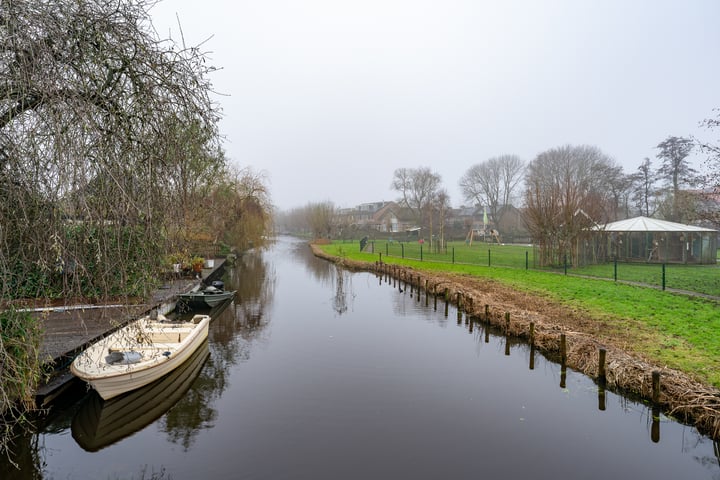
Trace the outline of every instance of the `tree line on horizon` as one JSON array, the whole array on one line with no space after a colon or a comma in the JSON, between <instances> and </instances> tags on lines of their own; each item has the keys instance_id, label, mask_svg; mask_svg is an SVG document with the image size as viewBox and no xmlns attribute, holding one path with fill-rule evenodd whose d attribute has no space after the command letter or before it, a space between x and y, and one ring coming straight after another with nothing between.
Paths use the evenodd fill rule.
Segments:
<instances>
[{"instance_id":1,"label":"tree line on horizon","mask_svg":"<svg viewBox=\"0 0 720 480\"><path fill-rule=\"evenodd\" d=\"M656 163L645 157L633 173L626 173L617 162L597 147L565 145L541 152L531 162L526 162L516 155L508 154L490 158L469 167L458 181L465 202L484 209L492 225L498 225L505 206L519 207L530 235L539 242L561 245L566 244L580 231L589 227L639 215L683 223L699 223L720 227L720 214L717 208L708 208L708 204L717 204L720 185L720 152L717 145L685 137L669 136L656 146ZM428 167L400 168L394 171L391 188L398 193L397 203L411 211L417 223L427 230L431 238L440 228L451 209L447 191L443 188L441 176ZM291 229L304 229L317 237L328 236L339 227L337 209L331 201L313 202L280 214L278 220ZM695 149L707 155L704 175L693 168L687 158ZM701 123L711 131L720 126L720 114Z\"/></svg>"}]
</instances>

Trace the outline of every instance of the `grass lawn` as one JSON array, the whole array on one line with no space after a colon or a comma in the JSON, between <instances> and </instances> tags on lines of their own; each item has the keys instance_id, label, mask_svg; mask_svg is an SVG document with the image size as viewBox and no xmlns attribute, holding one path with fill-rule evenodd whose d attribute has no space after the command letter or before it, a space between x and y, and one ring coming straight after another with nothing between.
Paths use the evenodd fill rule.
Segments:
<instances>
[{"instance_id":1,"label":"grass lawn","mask_svg":"<svg viewBox=\"0 0 720 480\"><path fill-rule=\"evenodd\" d=\"M425 262L464 263L480 266L501 266L522 269L535 268L533 247L526 245L501 245L474 241L472 245L461 242L449 242L447 248L439 252L432 251L428 245L415 242L392 242L377 240L365 250L369 251L374 250L376 260L381 253L383 258L394 257L421 260ZM667 264L665 270L665 287L696 292L720 297L720 265L697 265ZM568 274L584 275L623 281L638 282L661 287L663 283L662 264L626 263L618 262L616 271L613 263L576 267L568 266ZM338 242L345 245L351 252L353 244L359 250L359 244ZM554 271L564 272L564 268L558 268Z\"/></svg>"},{"instance_id":2,"label":"grass lawn","mask_svg":"<svg viewBox=\"0 0 720 480\"><path fill-rule=\"evenodd\" d=\"M321 246L327 253L355 260L374 262L382 255L383 261L410 266L420 270L452 272L493 279L517 289L548 298L567 306L581 309L621 338L630 332L631 343L625 347L660 364L686 372L716 387L720 387L720 305L716 302L663 291L604 280L580 277L538 270L524 270L526 250L532 262L532 248L513 245L472 247L456 246L454 263L444 254L428 254L423 250L423 261L407 259L412 248L406 243L405 258L386 254L384 242L375 244L375 253L360 253L358 243L336 243ZM666 270L687 271L683 275L688 285L716 281L720 272L717 267L689 266L672 266ZM487 252L489 248L492 266L496 257L509 262L521 261L522 268L487 267ZM485 264L460 263L459 258L479 257L484 249ZM648 278L643 276L651 267L659 270L660 266L628 265L642 267L637 270L637 279Z\"/></svg>"}]
</instances>

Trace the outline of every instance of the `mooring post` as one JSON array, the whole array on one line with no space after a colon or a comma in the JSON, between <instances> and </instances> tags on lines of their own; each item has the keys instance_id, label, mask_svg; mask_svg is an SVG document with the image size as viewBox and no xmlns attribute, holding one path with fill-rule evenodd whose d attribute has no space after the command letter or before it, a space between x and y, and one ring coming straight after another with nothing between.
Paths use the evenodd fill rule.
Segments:
<instances>
[{"instance_id":1,"label":"mooring post","mask_svg":"<svg viewBox=\"0 0 720 480\"><path fill-rule=\"evenodd\" d=\"M598 375L598 380L604 383L606 379L606 372L605 368L606 356L606 348L599 348Z\"/></svg>"},{"instance_id":2,"label":"mooring post","mask_svg":"<svg viewBox=\"0 0 720 480\"><path fill-rule=\"evenodd\" d=\"M566 334L562 332L560 339L561 366L561 370L560 387L564 389L566 386L566 376L567 368L566 361L567 363L566 346Z\"/></svg>"},{"instance_id":3,"label":"mooring post","mask_svg":"<svg viewBox=\"0 0 720 480\"><path fill-rule=\"evenodd\" d=\"M510 312L505 312L505 331L506 335L509 334L510 326Z\"/></svg>"},{"instance_id":4,"label":"mooring post","mask_svg":"<svg viewBox=\"0 0 720 480\"><path fill-rule=\"evenodd\" d=\"M532 347L534 344L534 326L535 328L534 322L530 322L529 327L529 341Z\"/></svg>"},{"instance_id":5,"label":"mooring post","mask_svg":"<svg viewBox=\"0 0 720 480\"><path fill-rule=\"evenodd\" d=\"M485 306L485 321L488 322L489 322L489 315L490 317L489 310L489 306L487 303Z\"/></svg>"},{"instance_id":6,"label":"mooring post","mask_svg":"<svg viewBox=\"0 0 720 480\"><path fill-rule=\"evenodd\" d=\"M660 390L661 392L660 382L661 372L657 370L652 372L652 416L651 435L651 439L654 443L658 443L660 439Z\"/></svg>"},{"instance_id":7,"label":"mooring post","mask_svg":"<svg viewBox=\"0 0 720 480\"><path fill-rule=\"evenodd\" d=\"M459 312L462 310L462 294L461 292L457 292L456 297L457 308Z\"/></svg>"},{"instance_id":8,"label":"mooring post","mask_svg":"<svg viewBox=\"0 0 720 480\"><path fill-rule=\"evenodd\" d=\"M436 284L433 289L434 305L434 310L437 311L437 284Z\"/></svg>"},{"instance_id":9,"label":"mooring post","mask_svg":"<svg viewBox=\"0 0 720 480\"><path fill-rule=\"evenodd\" d=\"M660 380L661 372L657 370L652 372L652 401L654 405L659 405L660 397Z\"/></svg>"}]
</instances>

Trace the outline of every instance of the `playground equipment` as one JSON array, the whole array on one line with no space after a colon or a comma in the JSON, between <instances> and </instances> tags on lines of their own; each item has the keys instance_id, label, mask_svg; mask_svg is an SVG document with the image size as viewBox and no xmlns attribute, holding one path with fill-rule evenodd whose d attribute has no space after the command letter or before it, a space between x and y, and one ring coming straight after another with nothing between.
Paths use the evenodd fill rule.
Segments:
<instances>
[{"instance_id":1,"label":"playground equipment","mask_svg":"<svg viewBox=\"0 0 720 480\"><path fill-rule=\"evenodd\" d=\"M501 244L500 234L497 229L471 229L467 234L465 242L470 246L472 246L472 243L475 236L482 236L484 241L488 242L488 237L490 238L489 242L491 243L496 240L497 244Z\"/></svg>"}]
</instances>

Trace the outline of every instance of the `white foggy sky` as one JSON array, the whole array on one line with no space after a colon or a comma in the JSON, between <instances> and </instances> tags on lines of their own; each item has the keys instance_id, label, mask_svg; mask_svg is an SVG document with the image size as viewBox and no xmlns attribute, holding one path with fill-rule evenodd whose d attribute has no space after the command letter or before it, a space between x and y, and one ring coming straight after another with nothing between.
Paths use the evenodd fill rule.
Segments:
<instances>
[{"instance_id":1,"label":"white foggy sky","mask_svg":"<svg viewBox=\"0 0 720 480\"><path fill-rule=\"evenodd\" d=\"M428 167L439 173L455 207L465 203L457 183L470 166L497 155L516 154L527 162L546 149L568 144L597 146L632 174L645 156L656 162L656 145L670 135L713 137L697 125L720 106L720 0L659 1L655 0L495 0L163 0L150 11L160 36L180 40L177 15L188 47L203 43L213 65L223 69L210 76L224 115L220 125L228 158L235 164L266 173L273 202L280 210L328 200L340 207L398 198L390 186L395 168Z\"/></svg>"}]
</instances>

